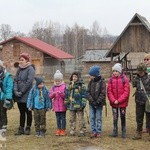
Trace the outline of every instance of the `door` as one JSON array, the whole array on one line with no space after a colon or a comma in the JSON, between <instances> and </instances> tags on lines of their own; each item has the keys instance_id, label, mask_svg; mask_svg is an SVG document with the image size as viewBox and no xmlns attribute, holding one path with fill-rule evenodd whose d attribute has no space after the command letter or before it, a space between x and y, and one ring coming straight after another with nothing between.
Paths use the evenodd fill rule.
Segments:
<instances>
[{"instance_id":1,"label":"door","mask_svg":"<svg viewBox=\"0 0 150 150\"><path fill-rule=\"evenodd\" d=\"M32 59L32 64L34 64L35 68L36 74L42 74L42 68L40 63L40 59Z\"/></svg>"}]
</instances>

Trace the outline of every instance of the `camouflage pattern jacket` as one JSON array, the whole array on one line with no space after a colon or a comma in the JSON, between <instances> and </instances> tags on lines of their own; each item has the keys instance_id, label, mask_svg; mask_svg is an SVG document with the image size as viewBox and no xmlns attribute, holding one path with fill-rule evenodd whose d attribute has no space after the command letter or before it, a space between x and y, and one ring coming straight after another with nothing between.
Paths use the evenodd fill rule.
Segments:
<instances>
[{"instance_id":1,"label":"camouflage pattern jacket","mask_svg":"<svg viewBox=\"0 0 150 150\"><path fill-rule=\"evenodd\" d=\"M145 103L147 99L146 93L149 97L150 95L150 76L148 76L147 72L145 75L141 77L138 75L134 78L132 82L133 86L134 87L136 88L135 95L135 102L142 105L145 104ZM145 86L146 94L144 91L140 83L140 79L142 81L144 88Z\"/></svg>"},{"instance_id":2,"label":"camouflage pattern jacket","mask_svg":"<svg viewBox=\"0 0 150 150\"><path fill-rule=\"evenodd\" d=\"M66 88L65 95L65 104L67 109L70 110L80 110L85 108L86 104L86 88L82 80L80 80L76 82L71 81L69 84L70 85Z\"/></svg>"}]
</instances>

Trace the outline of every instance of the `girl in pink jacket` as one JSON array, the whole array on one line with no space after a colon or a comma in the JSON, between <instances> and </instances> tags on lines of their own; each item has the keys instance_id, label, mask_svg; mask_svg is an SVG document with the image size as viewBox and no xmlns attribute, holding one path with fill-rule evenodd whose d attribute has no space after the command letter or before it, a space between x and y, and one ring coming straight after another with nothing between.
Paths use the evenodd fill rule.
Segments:
<instances>
[{"instance_id":1,"label":"girl in pink jacket","mask_svg":"<svg viewBox=\"0 0 150 150\"><path fill-rule=\"evenodd\" d=\"M55 135L63 135L61 136L65 135L66 123L66 108L64 104L65 91L66 85L63 81L63 75L58 69L54 75L54 85L51 87L50 92L50 98L52 99L53 103L53 110L54 110L56 115L57 129Z\"/></svg>"},{"instance_id":2,"label":"girl in pink jacket","mask_svg":"<svg viewBox=\"0 0 150 150\"><path fill-rule=\"evenodd\" d=\"M112 68L112 77L108 80L107 93L108 98L111 106L112 106L113 119L113 123L114 127L112 137L117 137L118 135L118 117L120 111L121 124L122 130L122 138L125 138L126 136L126 108L128 105L129 96L130 92L130 86L129 81L125 74L123 74L122 69L122 68L121 64L117 63Z\"/></svg>"}]
</instances>

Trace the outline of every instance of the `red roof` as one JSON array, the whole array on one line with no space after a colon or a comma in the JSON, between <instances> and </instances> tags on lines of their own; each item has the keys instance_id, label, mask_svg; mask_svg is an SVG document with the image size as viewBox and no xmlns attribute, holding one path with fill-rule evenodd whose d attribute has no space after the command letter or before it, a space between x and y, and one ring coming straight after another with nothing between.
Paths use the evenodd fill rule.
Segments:
<instances>
[{"instance_id":1,"label":"red roof","mask_svg":"<svg viewBox=\"0 0 150 150\"><path fill-rule=\"evenodd\" d=\"M71 59L75 57L55 47L44 42L40 40L35 38L23 37L14 37L12 38L7 40L0 43L1 44L7 43L8 42L12 40L17 40L25 44L30 46L43 52L44 53L45 53L57 59Z\"/></svg>"}]
</instances>

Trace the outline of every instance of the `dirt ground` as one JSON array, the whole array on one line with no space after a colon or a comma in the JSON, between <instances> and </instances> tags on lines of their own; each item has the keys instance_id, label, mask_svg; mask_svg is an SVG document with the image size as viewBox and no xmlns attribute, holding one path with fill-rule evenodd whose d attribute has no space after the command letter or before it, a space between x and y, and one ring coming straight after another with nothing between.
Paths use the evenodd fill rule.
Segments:
<instances>
[{"instance_id":1,"label":"dirt ground","mask_svg":"<svg viewBox=\"0 0 150 150\"><path fill-rule=\"evenodd\" d=\"M122 140L121 135L121 131L120 129L119 131L119 137L115 138L109 137L109 136L112 132L113 127L112 120L112 115L111 108L107 100L107 118L105 115L105 109L104 107L103 113L102 136L99 138L90 139L90 126L87 122L87 116L85 113L85 117L87 128L87 132L85 137L71 136L69 136L69 112L67 112L67 130L66 128L67 135L62 137L63 136L55 136L56 124L55 116L54 112L51 111L47 113L47 130L45 138L39 138L35 136L34 126L34 122L33 122L31 135L28 136L24 135L18 136L14 136L14 134L17 130L19 122L19 113L17 107L15 103L14 109L8 111L8 120L9 118L8 129L6 139L6 148L4 149L13 150L67 150L142 150L150 150L150 143L148 140L148 134L143 134L143 136L142 140L135 141L131 139L134 135L136 130L135 111L135 106L134 97L132 97L132 96L134 92L134 88L133 90L131 86L131 91L129 105L127 108L127 114L126 118L127 126L127 138ZM87 104L86 110L88 111L88 106ZM77 123L77 132L78 130L78 121ZM145 126L145 120L144 122L144 128ZM120 119L119 121L119 126L120 124Z\"/></svg>"}]
</instances>

